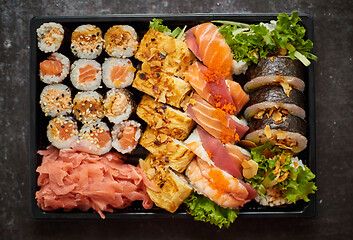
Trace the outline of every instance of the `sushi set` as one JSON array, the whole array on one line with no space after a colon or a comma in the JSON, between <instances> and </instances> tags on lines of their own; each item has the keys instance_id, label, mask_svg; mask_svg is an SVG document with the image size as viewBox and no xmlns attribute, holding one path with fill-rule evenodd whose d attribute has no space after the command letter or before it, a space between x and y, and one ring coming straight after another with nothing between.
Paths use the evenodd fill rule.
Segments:
<instances>
[{"instance_id":1,"label":"sushi set","mask_svg":"<svg viewBox=\"0 0 353 240\"><path fill-rule=\"evenodd\" d=\"M210 14L158 15L117 15L97 17L35 17L31 21L30 101L31 105L30 156L30 213L35 219L100 219L192 218L226 228L238 217L269 217L314 216L316 211L315 187L315 106L313 66L309 62L318 58L309 51L313 48L313 21L310 16L295 12L291 14Z\"/></svg>"}]
</instances>

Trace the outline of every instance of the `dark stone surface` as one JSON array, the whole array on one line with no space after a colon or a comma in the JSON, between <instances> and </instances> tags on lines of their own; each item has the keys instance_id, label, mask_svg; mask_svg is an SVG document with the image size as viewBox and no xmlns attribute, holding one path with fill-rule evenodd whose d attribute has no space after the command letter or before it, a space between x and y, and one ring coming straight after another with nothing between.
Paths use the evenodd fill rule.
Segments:
<instances>
[{"instance_id":1,"label":"dark stone surface","mask_svg":"<svg viewBox=\"0 0 353 240\"><path fill-rule=\"evenodd\" d=\"M0 125L2 129L0 135L0 239L108 239L112 238L127 239L253 239L352 239L353 230L353 188L352 133L351 126L353 119L352 45L353 41L353 1L320 0L310 1L289 0L281 1L220 1L190 0L168 1L117 1L100 0L96 1L42 1L38 0L26 1L13 0L5 1L1 0L0 5ZM258 219L239 219L228 229L221 230L204 223L180 220L126 221L63 221L49 222L32 220L29 215L28 155L29 127L28 117L30 113L28 100L29 88L29 21L33 16L44 15L100 15L115 13L172 13L205 12L243 13L256 12L291 12L295 10L311 14L315 20L315 52L320 60L315 64L317 128L317 183L319 190L317 194L317 216L313 218L278 219L274 218Z\"/></svg>"}]
</instances>

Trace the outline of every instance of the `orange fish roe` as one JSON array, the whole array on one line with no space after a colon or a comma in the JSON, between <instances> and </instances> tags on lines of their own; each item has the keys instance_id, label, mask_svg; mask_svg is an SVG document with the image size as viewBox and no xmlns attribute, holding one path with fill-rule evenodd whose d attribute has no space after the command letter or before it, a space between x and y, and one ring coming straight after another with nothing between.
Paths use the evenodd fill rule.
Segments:
<instances>
[{"instance_id":1,"label":"orange fish roe","mask_svg":"<svg viewBox=\"0 0 353 240\"><path fill-rule=\"evenodd\" d=\"M220 197L222 193L226 193L229 187L229 182L225 177L222 171L218 169L212 169L209 171L209 175L212 180L210 183L210 187L214 189L218 190L216 197L217 198L219 198Z\"/></svg>"},{"instance_id":2,"label":"orange fish roe","mask_svg":"<svg viewBox=\"0 0 353 240\"><path fill-rule=\"evenodd\" d=\"M232 140L239 141L240 141L239 136L235 131L235 128L232 132L232 129L229 129L228 124L227 118L226 117L226 113L222 110L218 108L215 109L213 117L214 117L220 120L221 126L222 138L220 139L222 142L223 143L228 143L234 141ZM234 131L234 135L233 133Z\"/></svg>"},{"instance_id":3,"label":"orange fish roe","mask_svg":"<svg viewBox=\"0 0 353 240\"><path fill-rule=\"evenodd\" d=\"M211 151L207 150L206 149L206 153L207 153L209 158L212 159L213 155Z\"/></svg>"},{"instance_id":4,"label":"orange fish roe","mask_svg":"<svg viewBox=\"0 0 353 240\"><path fill-rule=\"evenodd\" d=\"M236 110L236 107L231 103L226 103L226 102L225 100L225 104L222 105L221 102L216 102L215 107L220 109L227 113L231 114L232 116Z\"/></svg>"}]
</instances>

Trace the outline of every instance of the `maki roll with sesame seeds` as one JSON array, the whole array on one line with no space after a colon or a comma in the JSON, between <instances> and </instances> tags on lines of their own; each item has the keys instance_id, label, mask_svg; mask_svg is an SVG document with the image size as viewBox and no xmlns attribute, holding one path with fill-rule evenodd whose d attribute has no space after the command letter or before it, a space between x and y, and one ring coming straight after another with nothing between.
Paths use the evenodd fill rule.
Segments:
<instances>
[{"instance_id":1,"label":"maki roll with sesame seeds","mask_svg":"<svg viewBox=\"0 0 353 240\"><path fill-rule=\"evenodd\" d=\"M102 122L98 122L96 123L91 123L83 125L80 130L79 134L79 138L77 142L73 144L73 149L93 154L100 155L107 153L111 150L112 146L112 140L109 128L106 123Z\"/></svg>"},{"instance_id":2,"label":"maki roll with sesame seeds","mask_svg":"<svg viewBox=\"0 0 353 240\"><path fill-rule=\"evenodd\" d=\"M123 154L130 153L137 147L139 140L141 136L141 124L133 120L127 120L129 121L124 121L118 124L114 125L112 132L111 132L113 140L112 145L117 151Z\"/></svg>"},{"instance_id":3,"label":"maki roll with sesame seeds","mask_svg":"<svg viewBox=\"0 0 353 240\"><path fill-rule=\"evenodd\" d=\"M108 29L104 36L104 46L105 50L110 56L119 58L123 58L132 57L135 53L137 49L138 45L138 37L135 29L130 26L126 25L114 25Z\"/></svg>"},{"instance_id":4,"label":"maki roll with sesame seeds","mask_svg":"<svg viewBox=\"0 0 353 240\"><path fill-rule=\"evenodd\" d=\"M101 68L101 66L97 61L93 60L83 59L79 59L72 64L71 68L70 79L74 87L80 90L95 90L100 86L102 77Z\"/></svg>"},{"instance_id":5,"label":"maki roll with sesame seeds","mask_svg":"<svg viewBox=\"0 0 353 240\"><path fill-rule=\"evenodd\" d=\"M44 23L36 30L38 43L38 48L42 51L46 53L52 52L56 52L60 47L64 38L64 29L62 25L58 23L50 22L48 23Z\"/></svg>"},{"instance_id":6,"label":"maki roll with sesame seeds","mask_svg":"<svg viewBox=\"0 0 353 240\"><path fill-rule=\"evenodd\" d=\"M42 110L45 114L47 116L54 117L69 114L72 112L72 103L71 92L70 88L63 84L52 84L45 87L44 87L40 95L40 103Z\"/></svg>"},{"instance_id":7,"label":"maki roll with sesame seeds","mask_svg":"<svg viewBox=\"0 0 353 240\"><path fill-rule=\"evenodd\" d=\"M52 144L54 146L60 149L70 148L72 144L78 140L78 130L77 123L72 117L68 117L60 116L50 120L47 129L47 135L48 139Z\"/></svg>"},{"instance_id":8,"label":"maki roll with sesame seeds","mask_svg":"<svg viewBox=\"0 0 353 240\"><path fill-rule=\"evenodd\" d=\"M123 88L127 87L131 85L133 81L135 72L136 70L133 66L132 62L128 59L109 58L105 60L105 61L102 65L103 77L103 81L107 88Z\"/></svg>"},{"instance_id":9,"label":"maki roll with sesame seeds","mask_svg":"<svg viewBox=\"0 0 353 240\"><path fill-rule=\"evenodd\" d=\"M131 97L131 93L128 90L124 89L117 89L113 88L107 92L105 98L103 102L103 104L105 115L109 120L111 122L116 124L119 123L124 120L127 120L130 116L135 107L135 105Z\"/></svg>"},{"instance_id":10,"label":"maki roll with sesame seeds","mask_svg":"<svg viewBox=\"0 0 353 240\"><path fill-rule=\"evenodd\" d=\"M41 81L47 84L58 83L62 82L67 76L69 74L70 68L70 61L67 57L62 54L58 53L52 53L48 58L48 59L43 61L39 64L40 78Z\"/></svg>"},{"instance_id":11,"label":"maki roll with sesame seeds","mask_svg":"<svg viewBox=\"0 0 353 240\"><path fill-rule=\"evenodd\" d=\"M89 91L85 92L78 92L75 96L73 100L73 109L72 111L76 119L80 121L85 124L85 123L89 123L99 121L104 117L104 112L103 105L102 103L103 99L102 95L101 95L95 91Z\"/></svg>"},{"instance_id":12,"label":"maki roll with sesame seeds","mask_svg":"<svg viewBox=\"0 0 353 240\"><path fill-rule=\"evenodd\" d=\"M82 25L76 28L73 32L71 38L71 50L76 57L81 58L90 59L94 59L98 57L102 51L104 41L102 37L102 33L101 29L96 26L89 24L85 24L87 25Z\"/></svg>"}]
</instances>

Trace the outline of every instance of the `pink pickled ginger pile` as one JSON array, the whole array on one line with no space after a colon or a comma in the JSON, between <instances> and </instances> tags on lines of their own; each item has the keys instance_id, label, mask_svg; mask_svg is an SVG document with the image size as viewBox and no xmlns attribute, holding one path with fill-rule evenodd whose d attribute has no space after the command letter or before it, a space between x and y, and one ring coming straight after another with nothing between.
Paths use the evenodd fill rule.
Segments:
<instances>
[{"instance_id":1,"label":"pink pickled ginger pile","mask_svg":"<svg viewBox=\"0 0 353 240\"><path fill-rule=\"evenodd\" d=\"M49 147L48 150L42 150L37 152L43 156L42 163L36 170L39 174L37 183L40 188L36 193L37 204L43 211L51 211L59 209L63 209L69 211L75 208L86 211L92 208L98 212L104 220L105 217L102 211L111 212L115 209L121 209L130 206L133 201L142 200L142 204L145 209L152 209L153 203L146 191L146 185L151 188L155 188L154 184L148 180L143 171L139 168L123 162L123 157L120 153L111 152L101 156L94 155L80 152L70 149L65 149L59 150L53 147Z\"/></svg>"}]
</instances>

